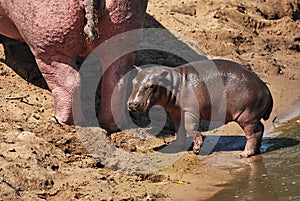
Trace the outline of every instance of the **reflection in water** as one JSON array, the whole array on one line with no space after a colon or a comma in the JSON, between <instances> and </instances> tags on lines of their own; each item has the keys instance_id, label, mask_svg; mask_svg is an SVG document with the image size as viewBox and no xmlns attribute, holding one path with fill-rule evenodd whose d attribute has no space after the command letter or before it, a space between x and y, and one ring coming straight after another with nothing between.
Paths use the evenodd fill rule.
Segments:
<instances>
[{"instance_id":1,"label":"reflection in water","mask_svg":"<svg viewBox=\"0 0 300 201\"><path fill-rule=\"evenodd\" d=\"M300 116L287 124L284 124L274 131L280 131L281 133L278 137L265 140L262 147L267 152L261 155L255 156L248 159L249 167L248 175L242 174L237 175L238 179L229 185L222 191L216 194L210 201L235 200L241 201L246 200L282 201L291 200L300 200L300 160L299 162L300 150Z\"/></svg>"}]
</instances>

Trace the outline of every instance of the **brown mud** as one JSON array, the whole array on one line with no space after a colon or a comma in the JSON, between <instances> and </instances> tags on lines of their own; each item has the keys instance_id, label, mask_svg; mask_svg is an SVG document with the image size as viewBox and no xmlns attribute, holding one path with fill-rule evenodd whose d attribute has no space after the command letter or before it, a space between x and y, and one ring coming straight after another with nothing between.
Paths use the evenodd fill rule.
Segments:
<instances>
[{"instance_id":1,"label":"brown mud","mask_svg":"<svg viewBox=\"0 0 300 201\"><path fill-rule=\"evenodd\" d=\"M33 58L26 46L16 42L1 37L0 60L0 112L0 200L207 200L222 189L238 174L242 172L246 174L253 160L260 160L264 156L259 155L246 159L240 159L236 157L237 151L231 148L234 144L221 143L215 152L207 156L196 156L188 152L172 165L156 172L133 174L128 174L105 167L88 153L78 137L75 127L59 125L52 120L53 112L53 98L38 71L33 70L35 65ZM220 58L232 60L242 64L257 74L268 86L273 94L274 102L274 108L270 118L265 124L267 128L271 128L289 115L299 114L300 90L299 86L300 72L300 62L299 58L300 44L300 15L299 4L296 0L270 1L261 0L242 2L235 0L202 1L188 0L177 1L157 0L150 0L148 5L146 27L162 27L175 34L179 33L189 39L196 42L210 58ZM136 137L143 129L134 129L124 132L115 133L110 137L112 142L119 148L129 152L143 153L153 151L154 147L160 146L171 140L171 137L151 137L143 139ZM224 141L243 145L243 134L239 128L233 124L223 127L221 134ZM105 130L98 129L104 134ZM213 132L205 135L213 135Z\"/></svg>"}]
</instances>

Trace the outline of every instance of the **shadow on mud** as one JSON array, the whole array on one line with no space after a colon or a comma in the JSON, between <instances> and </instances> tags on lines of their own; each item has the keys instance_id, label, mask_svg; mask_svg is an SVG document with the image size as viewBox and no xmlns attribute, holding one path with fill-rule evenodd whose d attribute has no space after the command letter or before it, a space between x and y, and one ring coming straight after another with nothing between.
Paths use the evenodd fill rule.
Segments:
<instances>
[{"instance_id":1,"label":"shadow on mud","mask_svg":"<svg viewBox=\"0 0 300 201\"><path fill-rule=\"evenodd\" d=\"M0 35L0 43L2 43L4 50L5 57L0 59L0 61L4 63L8 66L14 71L21 77L27 81L39 87L44 89L48 89L48 87L35 61L35 59L29 48L26 44L13 39L8 38L2 35Z\"/></svg>"},{"instance_id":2,"label":"shadow on mud","mask_svg":"<svg viewBox=\"0 0 300 201\"><path fill-rule=\"evenodd\" d=\"M269 138L264 138L263 141L261 148L261 152L263 153L270 152L277 150L286 148L296 146L300 144L300 141L296 139L284 137L277 138L271 138L267 137Z\"/></svg>"},{"instance_id":3,"label":"shadow on mud","mask_svg":"<svg viewBox=\"0 0 300 201\"><path fill-rule=\"evenodd\" d=\"M246 142L246 138L243 136L204 136L209 139L207 139L203 138L209 142L209 140L218 140L218 141L215 147L212 151L211 153L215 152L230 151L234 151L243 150L245 146ZM275 138L265 137L267 138L263 138L262 145L260 151L263 155L263 153L271 152L276 150L295 146L300 144L300 141L292 138L285 138L287 137L281 138Z\"/></svg>"},{"instance_id":4,"label":"shadow on mud","mask_svg":"<svg viewBox=\"0 0 300 201\"><path fill-rule=\"evenodd\" d=\"M202 154L200 151L200 155L208 155L216 152L237 151L243 151L246 143L246 137L244 136L221 136L205 135L204 137L203 135L204 141L204 143L211 143L215 144L214 148L208 153ZM275 138L265 137L267 138L263 138L263 140L262 145L260 150L261 154L262 154L290 147L296 146L300 144L300 141L297 140L292 138ZM155 151L159 151L165 147L167 145L165 145L158 147L154 148ZM190 151L192 151L192 145L189 150Z\"/></svg>"}]
</instances>

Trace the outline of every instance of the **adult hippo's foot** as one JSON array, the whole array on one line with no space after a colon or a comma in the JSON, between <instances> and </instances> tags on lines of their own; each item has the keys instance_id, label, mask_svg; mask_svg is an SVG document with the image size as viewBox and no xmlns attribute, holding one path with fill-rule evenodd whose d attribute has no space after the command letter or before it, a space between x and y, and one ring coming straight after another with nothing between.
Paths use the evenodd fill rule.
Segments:
<instances>
[{"instance_id":1,"label":"adult hippo's foot","mask_svg":"<svg viewBox=\"0 0 300 201\"><path fill-rule=\"evenodd\" d=\"M50 59L46 59L36 58L36 61L54 97L54 103L55 117L58 122L62 124L68 124L70 125L80 123L83 119L82 111L80 101L80 77L77 68L75 59L66 56L60 55L49 57ZM73 116L76 115L76 117ZM76 122L73 121L76 120Z\"/></svg>"}]
</instances>

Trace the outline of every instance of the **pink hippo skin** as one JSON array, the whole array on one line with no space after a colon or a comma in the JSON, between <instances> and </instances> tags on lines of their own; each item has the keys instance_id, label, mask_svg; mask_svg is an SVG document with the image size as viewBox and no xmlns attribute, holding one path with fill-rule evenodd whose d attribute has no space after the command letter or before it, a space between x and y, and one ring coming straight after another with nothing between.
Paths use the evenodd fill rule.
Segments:
<instances>
[{"instance_id":1,"label":"pink hippo skin","mask_svg":"<svg viewBox=\"0 0 300 201\"><path fill-rule=\"evenodd\" d=\"M55 114L56 119L61 123L68 124L74 124L74 120L72 112L73 92L79 91L80 85L80 79L76 62L77 56L87 56L93 49L106 40L120 33L134 29L141 28L143 23L147 0L138 1L128 0L100 0L96 1L90 0L67 0L63 1L57 0L0 0L0 34L25 42L28 44L47 83L54 96ZM132 53L121 58L113 63L103 77L101 105L98 120L109 129L115 129L115 124L111 110L111 102L112 92L118 81L121 77L133 67L135 55ZM79 105L76 109L77 119L82 119L82 112ZM138 39L132 42L132 46L138 46ZM118 43L114 48L118 49ZM113 48L108 51L115 51ZM122 87L119 89L122 94ZM92 26L88 26L89 22Z\"/></svg>"}]
</instances>

